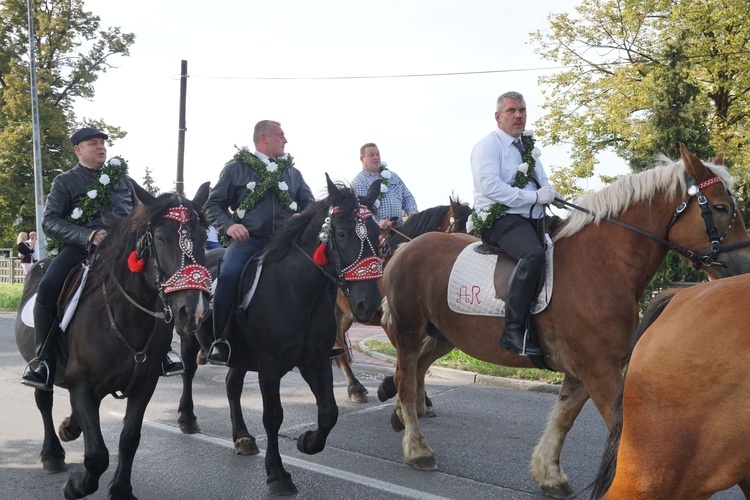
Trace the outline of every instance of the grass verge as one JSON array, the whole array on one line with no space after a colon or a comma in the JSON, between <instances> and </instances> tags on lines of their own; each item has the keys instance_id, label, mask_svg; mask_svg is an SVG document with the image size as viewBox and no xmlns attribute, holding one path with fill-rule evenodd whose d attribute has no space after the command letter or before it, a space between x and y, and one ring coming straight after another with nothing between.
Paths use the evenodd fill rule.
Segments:
<instances>
[{"instance_id":1,"label":"grass verge","mask_svg":"<svg viewBox=\"0 0 750 500\"><path fill-rule=\"evenodd\" d=\"M485 375L537 381L554 384L561 384L564 377L563 373L527 368L513 368L501 366L479 360L465 354L457 349L453 349L450 353L438 359L433 365L472 372ZM375 340L366 340L365 345L373 351L395 357L396 351L393 345L388 342Z\"/></svg>"},{"instance_id":2,"label":"grass verge","mask_svg":"<svg viewBox=\"0 0 750 500\"><path fill-rule=\"evenodd\" d=\"M23 288L23 284L0 284L0 311L8 312L9 311L17 311L20 304Z\"/></svg>"}]
</instances>

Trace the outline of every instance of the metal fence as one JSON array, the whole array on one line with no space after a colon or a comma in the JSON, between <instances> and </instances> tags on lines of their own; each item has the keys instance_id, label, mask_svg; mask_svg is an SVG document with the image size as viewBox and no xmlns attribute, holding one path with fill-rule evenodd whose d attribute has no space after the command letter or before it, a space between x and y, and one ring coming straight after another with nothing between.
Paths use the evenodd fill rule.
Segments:
<instances>
[{"instance_id":1,"label":"metal fence","mask_svg":"<svg viewBox=\"0 0 750 500\"><path fill-rule=\"evenodd\" d=\"M0 248L0 283L23 283L25 274L20 260L15 255L17 249L7 248Z\"/></svg>"}]
</instances>

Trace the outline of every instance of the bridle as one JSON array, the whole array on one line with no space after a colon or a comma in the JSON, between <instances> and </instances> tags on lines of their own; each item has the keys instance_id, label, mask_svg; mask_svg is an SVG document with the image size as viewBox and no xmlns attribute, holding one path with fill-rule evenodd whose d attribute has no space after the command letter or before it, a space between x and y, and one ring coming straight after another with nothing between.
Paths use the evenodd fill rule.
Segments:
<instances>
[{"instance_id":1,"label":"bridle","mask_svg":"<svg viewBox=\"0 0 750 500\"><path fill-rule=\"evenodd\" d=\"M336 244L335 238L331 237L332 221L331 216L343 212L341 206L333 206L329 208L328 215L325 219L318 236L319 241L330 248L335 260L336 277L330 276L320 265L316 264L324 273L331 280L340 288L344 297L349 295L349 282L356 281L376 280L382 277L382 261L377 255L375 247L369 237L367 228L366 221L372 218L372 213L367 206L360 204L355 214L355 233L360 241L360 249L357 257L351 264L343 265L339 249ZM296 247L311 260L315 262L299 245L295 243ZM369 248L371 254L364 257L365 248Z\"/></svg>"},{"instance_id":2,"label":"bridle","mask_svg":"<svg viewBox=\"0 0 750 500\"><path fill-rule=\"evenodd\" d=\"M707 199L701 190L723 181L719 178L714 176L699 184L690 175L685 174L687 186L687 197L676 209L667 225L665 233L668 237L669 233L674 225L693 199L695 199L699 205L706 229L710 245L708 250L703 253L695 252L675 244L668 240L621 221L606 217L601 220L620 226L645 236L666 246L670 249L692 260L694 269L698 269L702 266L724 265L716 259L721 252L728 252L750 246L750 240L722 247L721 243L732 228L738 214L738 209L735 199L729 190L726 190L732 203L732 218L725 231L720 236L713 219ZM565 205L593 216L597 215L591 211L558 198L555 200Z\"/></svg>"},{"instance_id":3,"label":"bridle","mask_svg":"<svg viewBox=\"0 0 750 500\"><path fill-rule=\"evenodd\" d=\"M156 318L162 319L169 324L173 319L173 313L168 295L174 292L182 290L198 290L210 295L211 291L211 276L208 269L197 262L194 256L194 245L187 225L190 218L190 212L187 207L180 205L175 207L171 207L162 218L179 222L178 232L181 263L179 268L167 280L163 279L164 274L156 247L153 240L153 234L149 223L146 231L139 239L136 246L136 252L140 258L146 255L151 255L154 261L155 277L155 285L163 306L163 311L151 311L138 304L127 294L114 275L110 266L109 273L118 289L130 303L142 311ZM190 263L185 264L188 258Z\"/></svg>"},{"instance_id":4,"label":"bridle","mask_svg":"<svg viewBox=\"0 0 750 500\"><path fill-rule=\"evenodd\" d=\"M190 212L187 207L181 205L170 208L162 218L175 221L180 224L178 229L179 245L181 252L181 261L179 269L166 280L162 278L164 274L153 239L153 235L149 224L145 233L140 237L136 246L136 252L140 259L147 254L154 259L155 279L156 287L163 306L163 311L151 311L140 305L124 290L114 274L112 267L108 267L109 274L118 289L129 302L140 310L158 319L163 319L168 325L173 319L173 314L168 294L182 290L198 290L210 295L211 277L209 270L204 266L196 262L193 252L194 246L190 231L187 226L190 219ZM149 347L158 329L154 328L142 349L137 350L129 343L116 324L107 295L106 282L102 281L102 286L110 327L115 333L118 338L133 356L135 364L133 373L125 390L119 393L115 391L111 395L117 399L127 398L135 383L141 366L146 360ZM185 264L188 258L190 263Z\"/></svg>"}]
</instances>

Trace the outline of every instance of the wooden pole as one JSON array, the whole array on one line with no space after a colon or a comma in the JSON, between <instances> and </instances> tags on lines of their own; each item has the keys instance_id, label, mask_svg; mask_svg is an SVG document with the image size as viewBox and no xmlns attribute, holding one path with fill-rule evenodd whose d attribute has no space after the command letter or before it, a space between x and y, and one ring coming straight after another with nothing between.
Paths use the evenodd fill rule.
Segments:
<instances>
[{"instance_id":1,"label":"wooden pole","mask_svg":"<svg viewBox=\"0 0 750 500\"><path fill-rule=\"evenodd\" d=\"M178 136L178 154L177 159L176 190L178 195L184 195L184 153L186 125L186 97L187 79L188 75L187 70L187 61L182 59L181 64L180 89L180 104L179 113Z\"/></svg>"}]
</instances>

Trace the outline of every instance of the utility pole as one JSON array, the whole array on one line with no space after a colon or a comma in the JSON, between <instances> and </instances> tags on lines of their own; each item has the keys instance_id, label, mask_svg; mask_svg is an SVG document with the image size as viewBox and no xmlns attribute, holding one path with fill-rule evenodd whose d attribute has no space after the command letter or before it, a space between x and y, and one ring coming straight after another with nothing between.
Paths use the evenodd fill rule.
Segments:
<instances>
[{"instance_id":1,"label":"utility pole","mask_svg":"<svg viewBox=\"0 0 750 500\"><path fill-rule=\"evenodd\" d=\"M35 215L36 227L38 239L37 243L39 259L46 257L46 237L42 229L42 220L44 208L43 191L43 175L41 161L41 152L39 122L38 99L36 72L33 12L32 0L27 0L29 40L30 74L30 88L32 111L33 145L34 175L35 197Z\"/></svg>"},{"instance_id":2,"label":"utility pole","mask_svg":"<svg viewBox=\"0 0 750 500\"><path fill-rule=\"evenodd\" d=\"M181 64L180 89L180 104L179 113L178 136L178 149L177 164L176 187L177 194L184 195L184 157L185 135L186 127L185 118L187 78L187 61L182 59Z\"/></svg>"}]
</instances>

